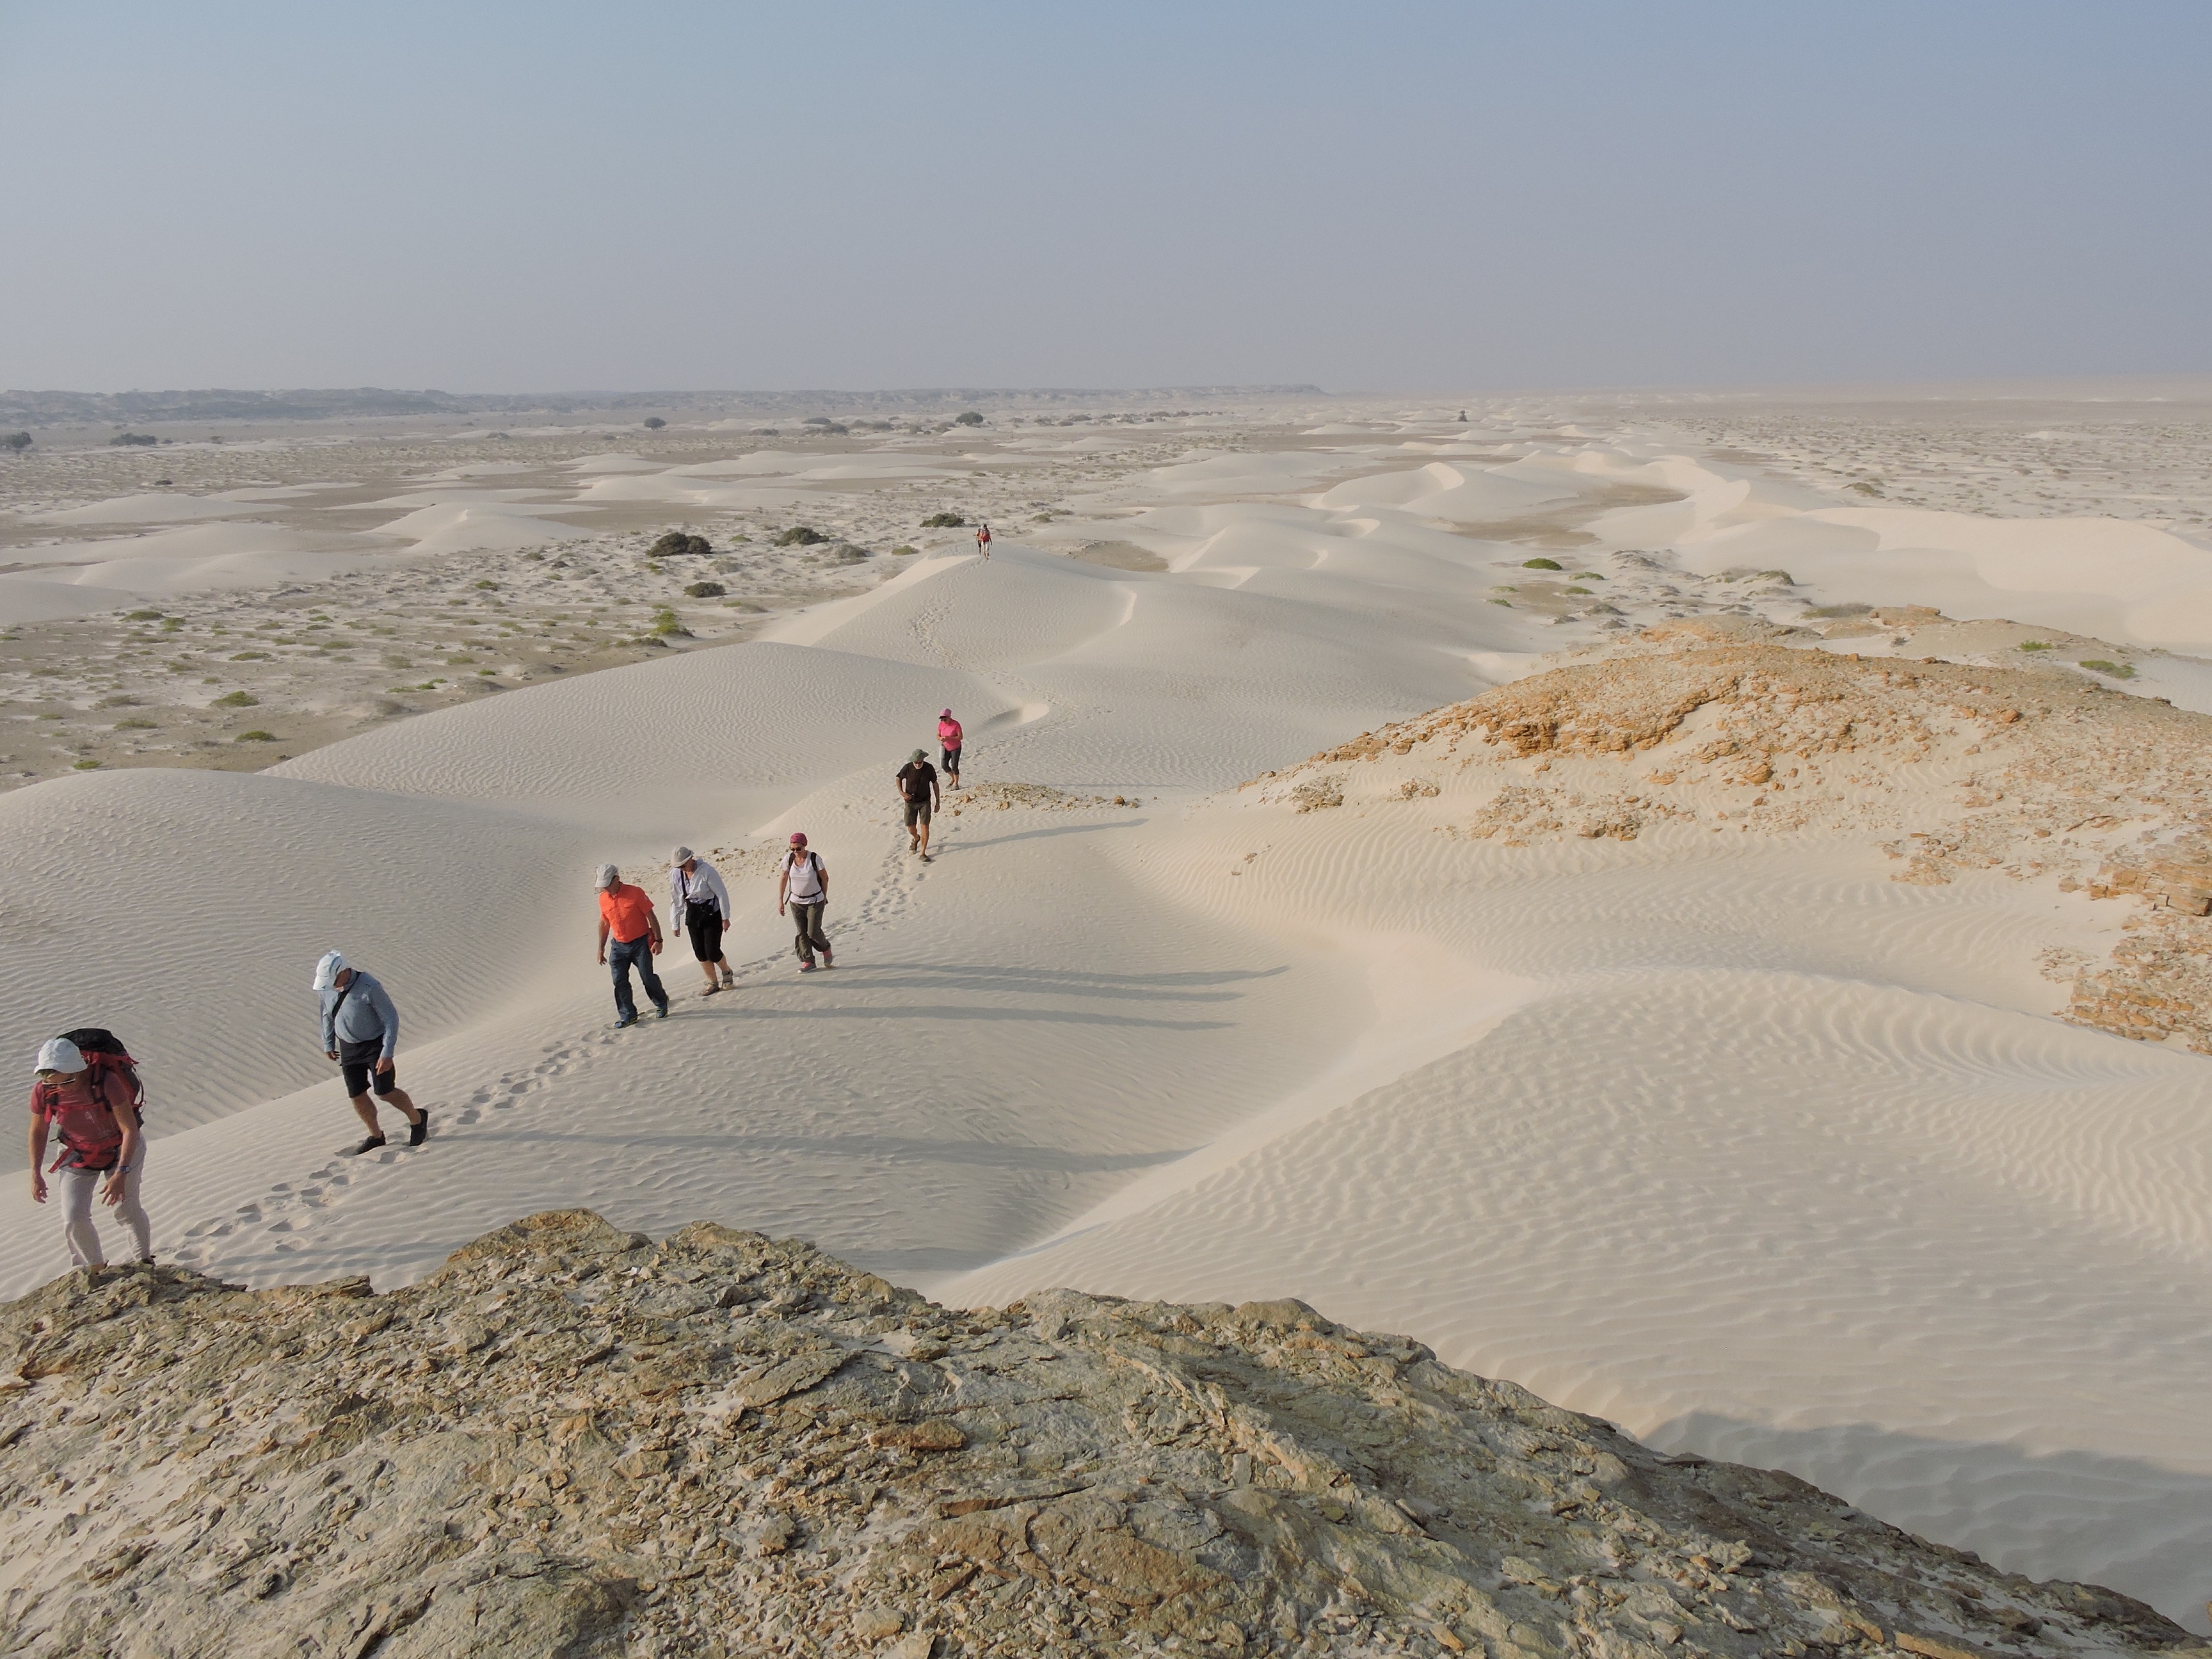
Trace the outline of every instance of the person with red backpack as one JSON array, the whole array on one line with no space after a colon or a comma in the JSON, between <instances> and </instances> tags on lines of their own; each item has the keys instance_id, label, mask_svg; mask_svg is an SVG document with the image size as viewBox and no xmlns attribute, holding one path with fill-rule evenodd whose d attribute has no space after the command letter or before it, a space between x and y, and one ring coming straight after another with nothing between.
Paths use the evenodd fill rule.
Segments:
<instances>
[{"instance_id":1,"label":"person with red backpack","mask_svg":"<svg viewBox=\"0 0 2212 1659\"><path fill-rule=\"evenodd\" d=\"M36 1060L29 1141L33 1200L43 1204L48 1195L45 1173L58 1173L63 1191L65 1235L75 1266L103 1266L106 1259L94 1221L93 1201L95 1188L103 1204L112 1206L131 1237L138 1262L151 1261L150 1223L138 1196L144 1149L138 1108L144 1097L131 1058L107 1032L88 1030L52 1039L42 1047ZM50 1133L58 1134L62 1150L47 1172L40 1171Z\"/></svg>"}]
</instances>

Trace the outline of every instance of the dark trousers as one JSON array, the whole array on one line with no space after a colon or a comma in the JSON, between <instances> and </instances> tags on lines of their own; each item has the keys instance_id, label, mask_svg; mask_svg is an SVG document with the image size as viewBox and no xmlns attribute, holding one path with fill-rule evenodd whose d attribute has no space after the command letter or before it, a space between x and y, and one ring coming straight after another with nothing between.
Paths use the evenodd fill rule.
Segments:
<instances>
[{"instance_id":1,"label":"dark trousers","mask_svg":"<svg viewBox=\"0 0 2212 1659\"><path fill-rule=\"evenodd\" d=\"M789 907L796 929L794 948L802 963L811 963L815 950L822 951L825 957L831 955L831 947L823 930L823 918L826 910L826 900L810 903L792 903Z\"/></svg>"},{"instance_id":2,"label":"dark trousers","mask_svg":"<svg viewBox=\"0 0 2212 1659\"><path fill-rule=\"evenodd\" d=\"M710 903L687 905L685 926L696 959L703 963L719 962L722 957L721 940L723 924L718 906Z\"/></svg>"},{"instance_id":3,"label":"dark trousers","mask_svg":"<svg viewBox=\"0 0 2212 1659\"><path fill-rule=\"evenodd\" d=\"M629 978L634 965L648 997L659 1009L667 1006L668 997L653 965L649 933L629 942L611 941L608 951L617 1013L625 1020L634 1020L638 1015Z\"/></svg>"}]
</instances>

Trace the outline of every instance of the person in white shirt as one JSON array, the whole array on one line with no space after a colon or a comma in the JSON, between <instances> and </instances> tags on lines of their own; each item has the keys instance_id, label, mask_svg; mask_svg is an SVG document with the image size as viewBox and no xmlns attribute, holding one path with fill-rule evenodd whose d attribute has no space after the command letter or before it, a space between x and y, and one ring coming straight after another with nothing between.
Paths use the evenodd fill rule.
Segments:
<instances>
[{"instance_id":1,"label":"person in white shirt","mask_svg":"<svg viewBox=\"0 0 2212 1659\"><path fill-rule=\"evenodd\" d=\"M814 951L820 951L823 969L835 966L831 947L823 930L822 919L826 909L827 872L818 854L811 852L804 832L794 832L780 868L778 903L779 915L788 908L796 926L795 948L802 973L815 971Z\"/></svg>"},{"instance_id":2,"label":"person in white shirt","mask_svg":"<svg viewBox=\"0 0 2212 1659\"><path fill-rule=\"evenodd\" d=\"M684 927L706 979L705 996L734 985L734 975L721 948L721 936L731 918L731 906L726 887L719 871L711 864L699 860L687 846L673 848L670 874L671 915Z\"/></svg>"}]
</instances>

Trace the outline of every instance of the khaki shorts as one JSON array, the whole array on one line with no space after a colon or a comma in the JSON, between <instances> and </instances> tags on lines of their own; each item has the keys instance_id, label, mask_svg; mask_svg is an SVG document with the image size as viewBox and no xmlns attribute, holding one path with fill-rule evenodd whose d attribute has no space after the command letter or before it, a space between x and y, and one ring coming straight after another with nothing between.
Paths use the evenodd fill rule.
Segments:
<instances>
[{"instance_id":1,"label":"khaki shorts","mask_svg":"<svg viewBox=\"0 0 2212 1659\"><path fill-rule=\"evenodd\" d=\"M928 800L905 802L904 821L906 827L927 826L931 823L932 808Z\"/></svg>"}]
</instances>

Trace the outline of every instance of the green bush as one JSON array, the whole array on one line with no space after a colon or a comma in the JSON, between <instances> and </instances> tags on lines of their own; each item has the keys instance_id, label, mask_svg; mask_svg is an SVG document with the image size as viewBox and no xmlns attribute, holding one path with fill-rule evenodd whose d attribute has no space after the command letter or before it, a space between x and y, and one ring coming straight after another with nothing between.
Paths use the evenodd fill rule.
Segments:
<instances>
[{"instance_id":1,"label":"green bush","mask_svg":"<svg viewBox=\"0 0 2212 1659\"><path fill-rule=\"evenodd\" d=\"M929 528L963 527L966 521L963 516L949 512L940 512L923 520L921 527Z\"/></svg>"},{"instance_id":2,"label":"green bush","mask_svg":"<svg viewBox=\"0 0 2212 1659\"><path fill-rule=\"evenodd\" d=\"M255 743L273 742L278 740L275 734L260 728L240 733L234 741L240 743Z\"/></svg>"},{"instance_id":3,"label":"green bush","mask_svg":"<svg viewBox=\"0 0 2212 1659\"><path fill-rule=\"evenodd\" d=\"M0 447L19 453L31 447L33 442L32 435L27 431L19 430L0 438Z\"/></svg>"},{"instance_id":4,"label":"green bush","mask_svg":"<svg viewBox=\"0 0 2212 1659\"><path fill-rule=\"evenodd\" d=\"M156 729L156 722L141 718L131 718L118 721L113 729L118 731L132 730L149 730Z\"/></svg>"},{"instance_id":5,"label":"green bush","mask_svg":"<svg viewBox=\"0 0 2212 1659\"><path fill-rule=\"evenodd\" d=\"M2053 647L2047 642L2038 641L2022 641L2017 648L2025 652L2042 652L2050 650Z\"/></svg>"},{"instance_id":6,"label":"green bush","mask_svg":"<svg viewBox=\"0 0 2212 1659\"><path fill-rule=\"evenodd\" d=\"M648 550L647 556L655 559L675 556L708 556L714 551L711 543L704 537L680 531L671 531L662 535Z\"/></svg>"},{"instance_id":7,"label":"green bush","mask_svg":"<svg viewBox=\"0 0 2212 1659\"><path fill-rule=\"evenodd\" d=\"M153 434L140 434L126 432L112 436L109 441L111 447L153 447L159 441Z\"/></svg>"},{"instance_id":8,"label":"green bush","mask_svg":"<svg viewBox=\"0 0 2212 1659\"><path fill-rule=\"evenodd\" d=\"M902 544L890 550L890 556L904 556L915 555L918 550L912 546Z\"/></svg>"},{"instance_id":9,"label":"green bush","mask_svg":"<svg viewBox=\"0 0 2212 1659\"><path fill-rule=\"evenodd\" d=\"M257 650L249 650L232 654L229 659L234 661L265 661L272 659L272 653Z\"/></svg>"},{"instance_id":10,"label":"green bush","mask_svg":"<svg viewBox=\"0 0 2212 1659\"><path fill-rule=\"evenodd\" d=\"M657 416L646 418L643 424L647 429L657 431L665 428L666 424L665 420Z\"/></svg>"},{"instance_id":11,"label":"green bush","mask_svg":"<svg viewBox=\"0 0 2212 1659\"><path fill-rule=\"evenodd\" d=\"M1522 568L1552 571L1561 571L1564 568L1560 562L1547 557L1539 556L1522 561Z\"/></svg>"},{"instance_id":12,"label":"green bush","mask_svg":"<svg viewBox=\"0 0 2212 1659\"><path fill-rule=\"evenodd\" d=\"M1592 593L1594 590L1577 585L1569 585L1562 590L1565 594L1587 596Z\"/></svg>"},{"instance_id":13,"label":"green bush","mask_svg":"<svg viewBox=\"0 0 2212 1659\"><path fill-rule=\"evenodd\" d=\"M161 620L164 614L156 610L139 610L128 612L125 619L134 621L155 621Z\"/></svg>"},{"instance_id":14,"label":"green bush","mask_svg":"<svg viewBox=\"0 0 2212 1659\"><path fill-rule=\"evenodd\" d=\"M487 578L478 580L471 585L475 589L483 591L496 591L500 585L495 580Z\"/></svg>"},{"instance_id":15,"label":"green bush","mask_svg":"<svg viewBox=\"0 0 2212 1659\"><path fill-rule=\"evenodd\" d=\"M2100 659L2081 659L2079 666L2109 677L2124 679L2135 678L2136 671L2132 665Z\"/></svg>"},{"instance_id":16,"label":"green bush","mask_svg":"<svg viewBox=\"0 0 2212 1659\"><path fill-rule=\"evenodd\" d=\"M684 590L686 596L696 599L717 598L725 595L727 590L723 584L709 580L703 580L687 585Z\"/></svg>"},{"instance_id":17,"label":"green bush","mask_svg":"<svg viewBox=\"0 0 2212 1659\"><path fill-rule=\"evenodd\" d=\"M74 769L95 769L102 763L97 760L88 759L74 762Z\"/></svg>"},{"instance_id":18,"label":"green bush","mask_svg":"<svg viewBox=\"0 0 2212 1659\"><path fill-rule=\"evenodd\" d=\"M236 690L214 699L210 707L240 708L257 706L258 700L243 690Z\"/></svg>"},{"instance_id":19,"label":"green bush","mask_svg":"<svg viewBox=\"0 0 2212 1659\"><path fill-rule=\"evenodd\" d=\"M807 526L799 526L787 529L775 538L775 544L782 546L793 545L812 545L825 542L830 538Z\"/></svg>"},{"instance_id":20,"label":"green bush","mask_svg":"<svg viewBox=\"0 0 2212 1659\"><path fill-rule=\"evenodd\" d=\"M969 427L980 427L983 422L983 416L977 411L969 410L962 412L954 418L954 424Z\"/></svg>"},{"instance_id":21,"label":"green bush","mask_svg":"<svg viewBox=\"0 0 2212 1659\"><path fill-rule=\"evenodd\" d=\"M673 611L664 607L656 611L651 630L654 635L689 637L689 633Z\"/></svg>"}]
</instances>

